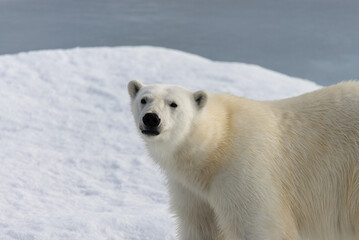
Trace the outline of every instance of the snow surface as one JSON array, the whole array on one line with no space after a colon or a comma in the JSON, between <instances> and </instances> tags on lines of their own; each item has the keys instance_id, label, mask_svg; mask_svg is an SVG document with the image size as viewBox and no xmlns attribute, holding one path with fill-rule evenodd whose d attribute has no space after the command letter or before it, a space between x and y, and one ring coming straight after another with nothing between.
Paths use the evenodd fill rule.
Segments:
<instances>
[{"instance_id":1,"label":"snow surface","mask_svg":"<svg viewBox=\"0 0 359 240\"><path fill-rule=\"evenodd\" d=\"M277 99L295 95L319 88L319 86L311 82L286 76L257 66L238 63L215 62L193 55L168 49L149 47L117 47L43 51L0 56L0 195L0 239L20 239L24 240L45 239L96 239L137 239L144 240L176 239L175 222L168 210L168 198L163 176L158 168L148 156L137 132L130 112L127 84L130 79L137 79L147 83L164 83L181 85L195 90L224 91L255 99Z\"/></svg>"}]
</instances>

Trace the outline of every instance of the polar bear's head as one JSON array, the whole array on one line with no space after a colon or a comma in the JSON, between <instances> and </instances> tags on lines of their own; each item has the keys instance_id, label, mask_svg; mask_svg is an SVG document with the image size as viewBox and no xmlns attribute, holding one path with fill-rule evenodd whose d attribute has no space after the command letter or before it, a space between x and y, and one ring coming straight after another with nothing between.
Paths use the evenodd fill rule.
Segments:
<instances>
[{"instance_id":1,"label":"polar bear's head","mask_svg":"<svg viewBox=\"0 0 359 240\"><path fill-rule=\"evenodd\" d=\"M171 143L175 143L183 139L191 129L194 118L197 112L201 110L205 105L207 101L207 94L203 91L192 92L181 87L169 85L145 85L135 80L129 82L128 87L129 94L131 98L132 111L138 129L143 137L147 141L171 141Z\"/></svg>"}]
</instances>

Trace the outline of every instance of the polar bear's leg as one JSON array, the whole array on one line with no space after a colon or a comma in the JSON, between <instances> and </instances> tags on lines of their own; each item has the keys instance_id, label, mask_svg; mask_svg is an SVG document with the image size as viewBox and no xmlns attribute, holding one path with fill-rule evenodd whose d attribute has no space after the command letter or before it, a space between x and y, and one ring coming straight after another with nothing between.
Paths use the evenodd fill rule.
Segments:
<instances>
[{"instance_id":1,"label":"polar bear's leg","mask_svg":"<svg viewBox=\"0 0 359 240\"><path fill-rule=\"evenodd\" d=\"M198 196L188 190L179 183L173 180L168 181L169 186L171 205L171 210L175 213L179 225L178 230L179 239L184 240L221 240L223 239L220 235L217 224L216 219L214 212L208 203L204 201Z\"/></svg>"}]
</instances>

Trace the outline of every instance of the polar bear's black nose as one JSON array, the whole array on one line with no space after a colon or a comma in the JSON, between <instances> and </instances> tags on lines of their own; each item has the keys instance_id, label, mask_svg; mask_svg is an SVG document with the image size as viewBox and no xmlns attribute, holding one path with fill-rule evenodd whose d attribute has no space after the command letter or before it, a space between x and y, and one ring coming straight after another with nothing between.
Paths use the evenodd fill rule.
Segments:
<instances>
[{"instance_id":1,"label":"polar bear's black nose","mask_svg":"<svg viewBox=\"0 0 359 240\"><path fill-rule=\"evenodd\" d=\"M142 119L145 126L151 128L158 127L160 123L160 119L156 113L148 113L144 115L143 119Z\"/></svg>"}]
</instances>

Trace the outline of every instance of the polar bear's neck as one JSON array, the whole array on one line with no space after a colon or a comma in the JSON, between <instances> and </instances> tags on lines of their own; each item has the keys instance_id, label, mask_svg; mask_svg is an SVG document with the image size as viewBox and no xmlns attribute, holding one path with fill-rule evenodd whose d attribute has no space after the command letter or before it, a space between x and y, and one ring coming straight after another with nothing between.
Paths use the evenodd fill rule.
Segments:
<instances>
[{"instance_id":1,"label":"polar bear's neck","mask_svg":"<svg viewBox=\"0 0 359 240\"><path fill-rule=\"evenodd\" d=\"M185 140L176 151L172 153L171 165L168 172L173 175L177 176L185 185L193 187L194 186L201 191L205 191L209 190L212 180L225 164L227 156L232 147L231 127L233 112L232 104L227 104L233 97L224 98L219 95L212 95L207 104L199 113L193 123L192 128Z\"/></svg>"}]
</instances>

